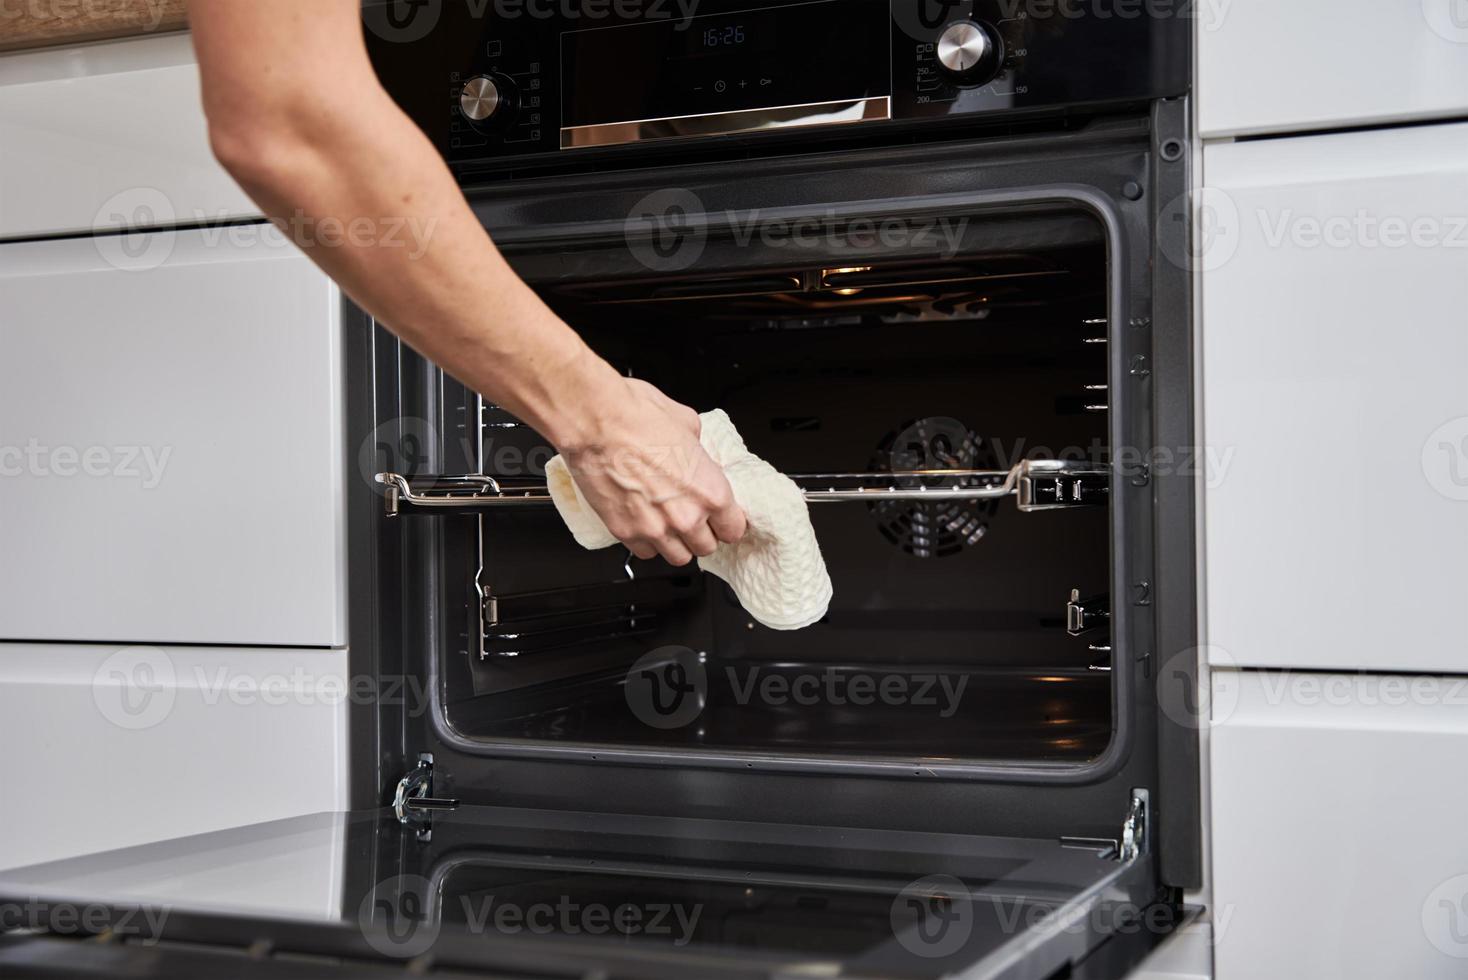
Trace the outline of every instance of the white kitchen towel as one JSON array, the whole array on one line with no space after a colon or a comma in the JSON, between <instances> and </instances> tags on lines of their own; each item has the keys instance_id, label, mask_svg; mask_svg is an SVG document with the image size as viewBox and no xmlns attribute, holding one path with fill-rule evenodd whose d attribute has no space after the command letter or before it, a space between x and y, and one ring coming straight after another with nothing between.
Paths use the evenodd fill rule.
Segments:
<instances>
[{"instance_id":1,"label":"white kitchen towel","mask_svg":"<svg viewBox=\"0 0 1468 980\"><path fill-rule=\"evenodd\" d=\"M771 629L794 630L810 626L825 616L832 594L832 586L802 492L793 481L750 452L725 411L717 410L702 415L701 443L713 460L723 467L737 501L749 517L747 534L736 544L720 543L714 555L697 560L702 569L728 582L740 602L753 618ZM582 496L562 458L557 456L546 465L548 488L559 513L579 544L592 551L618 543Z\"/></svg>"}]
</instances>

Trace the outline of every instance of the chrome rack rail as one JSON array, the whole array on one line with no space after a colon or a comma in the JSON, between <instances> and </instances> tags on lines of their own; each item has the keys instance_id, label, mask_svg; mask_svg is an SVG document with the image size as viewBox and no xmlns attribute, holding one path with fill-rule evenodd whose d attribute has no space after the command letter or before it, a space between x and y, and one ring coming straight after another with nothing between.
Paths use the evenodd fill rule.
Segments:
<instances>
[{"instance_id":1,"label":"chrome rack rail","mask_svg":"<svg viewBox=\"0 0 1468 980\"><path fill-rule=\"evenodd\" d=\"M892 472L791 475L810 503L907 501L914 502L970 501L1015 497L1019 511L1028 512L1106 504L1109 493L1110 468L1096 463L1044 459L1023 461L1009 470L923 470ZM497 478L485 475L473 475L411 479L396 473L380 473L374 478L383 488L387 516L418 510L442 513L475 513L507 507L546 506L553 502L544 483L528 483L522 478Z\"/></svg>"}]
</instances>

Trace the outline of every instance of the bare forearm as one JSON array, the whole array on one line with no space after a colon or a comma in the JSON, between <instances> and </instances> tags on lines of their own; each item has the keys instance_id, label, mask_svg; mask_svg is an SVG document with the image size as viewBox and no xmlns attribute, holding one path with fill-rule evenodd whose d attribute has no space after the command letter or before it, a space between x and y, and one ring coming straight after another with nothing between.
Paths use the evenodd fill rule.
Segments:
<instances>
[{"instance_id":1,"label":"bare forearm","mask_svg":"<svg viewBox=\"0 0 1468 980\"><path fill-rule=\"evenodd\" d=\"M469 208L445 164L428 141L380 89L362 57L339 63L334 85L317 89L308 84L289 97L240 105L227 77L211 94L206 73L206 98L217 153L258 204L364 308L462 381L519 414L563 449L595 441L587 427L596 415L584 403L617 383L616 375L511 271ZM344 91L369 93L347 107L332 94ZM204 49L214 41L206 27L196 42Z\"/></svg>"}]
</instances>

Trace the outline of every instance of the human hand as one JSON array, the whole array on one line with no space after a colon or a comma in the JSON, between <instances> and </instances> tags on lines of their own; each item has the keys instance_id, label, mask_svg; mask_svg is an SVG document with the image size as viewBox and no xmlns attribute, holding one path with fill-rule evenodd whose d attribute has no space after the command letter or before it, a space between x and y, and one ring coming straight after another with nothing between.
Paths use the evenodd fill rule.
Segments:
<instances>
[{"instance_id":1,"label":"human hand","mask_svg":"<svg viewBox=\"0 0 1468 980\"><path fill-rule=\"evenodd\" d=\"M672 565L685 566L695 558L713 554L719 542L733 543L743 537L748 523L720 466L709 457L699 441L701 423L696 411L671 399L646 381L616 377L616 384L597 398L591 433L573 447L563 447L563 456L582 494L609 530L638 557L648 559L660 554Z\"/></svg>"}]
</instances>

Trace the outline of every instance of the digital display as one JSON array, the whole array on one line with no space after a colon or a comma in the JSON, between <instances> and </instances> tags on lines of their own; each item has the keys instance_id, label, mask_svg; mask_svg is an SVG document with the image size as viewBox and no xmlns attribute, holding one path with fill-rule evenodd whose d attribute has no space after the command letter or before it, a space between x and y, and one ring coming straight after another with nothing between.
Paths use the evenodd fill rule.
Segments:
<instances>
[{"instance_id":1,"label":"digital display","mask_svg":"<svg viewBox=\"0 0 1468 980\"><path fill-rule=\"evenodd\" d=\"M891 94L890 9L887 0L814 0L746 10L728 10L687 18L562 33L562 128L639 121L674 119L763 108L856 100Z\"/></svg>"},{"instance_id":2,"label":"digital display","mask_svg":"<svg viewBox=\"0 0 1468 980\"><path fill-rule=\"evenodd\" d=\"M776 49L776 34L779 22L773 11L746 12L738 17L707 17L694 19L683 35L682 43L669 52L669 60L682 60L724 55L750 56L768 54Z\"/></svg>"},{"instance_id":3,"label":"digital display","mask_svg":"<svg viewBox=\"0 0 1468 980\"><path fill-rule=\"evenodd\" d=\"M743 45L747 40L746 30L742 23L721 28L708 28L702 32L703 45L707 48L722 48Z\"/></svg>"}]
</instances>

